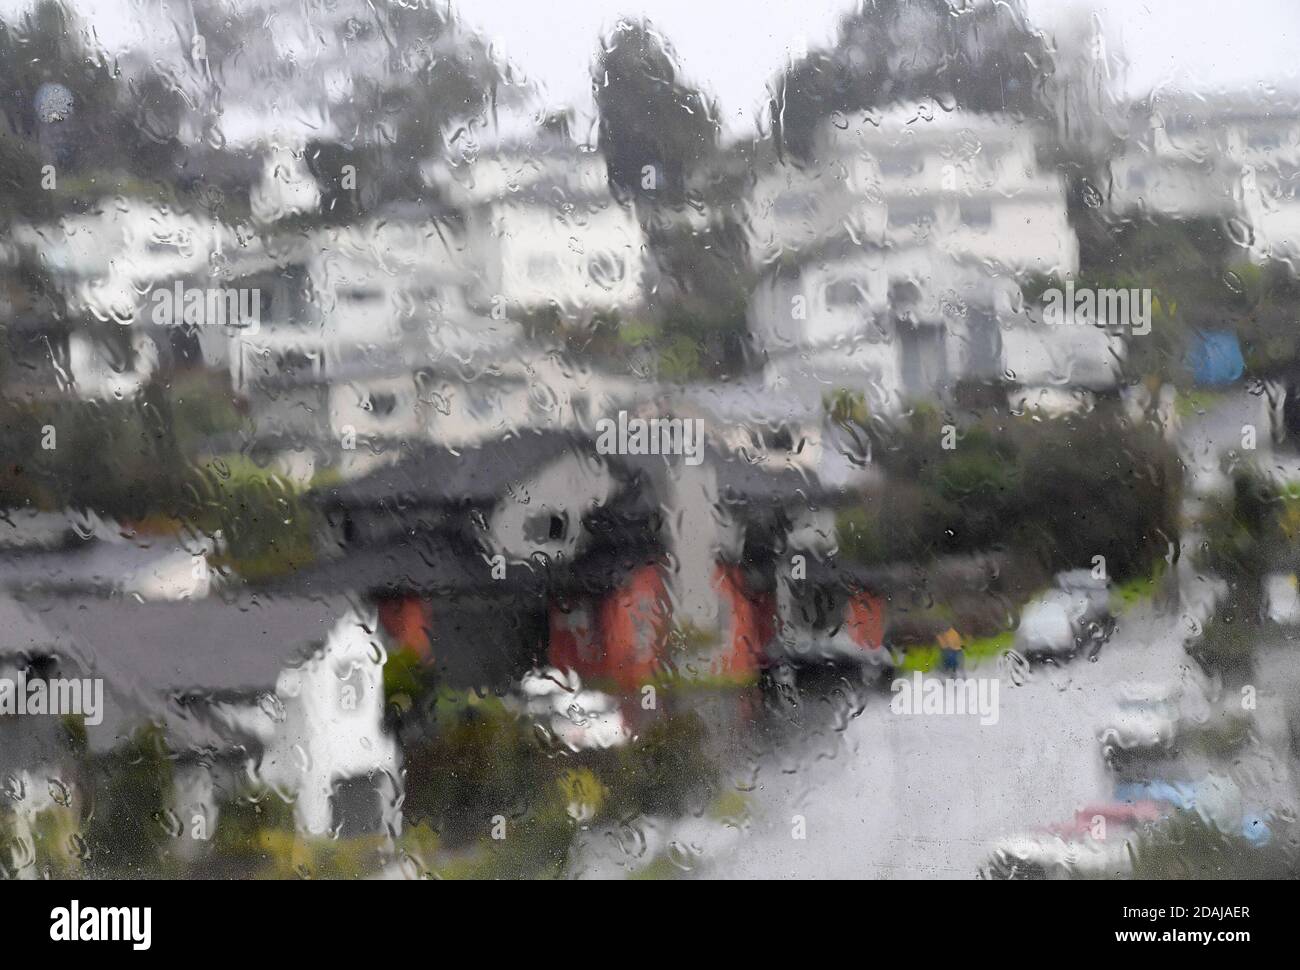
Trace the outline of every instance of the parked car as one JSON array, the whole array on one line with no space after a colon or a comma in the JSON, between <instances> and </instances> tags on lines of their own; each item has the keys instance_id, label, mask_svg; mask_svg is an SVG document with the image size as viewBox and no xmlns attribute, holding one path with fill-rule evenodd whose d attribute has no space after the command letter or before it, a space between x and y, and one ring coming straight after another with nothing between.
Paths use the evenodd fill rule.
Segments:
<instances>
[{"instance_id":1,"label":"parked car","mask_svg":"<svg viewBox=\"0 0 1300 970\"><path fill-rule=\"evenodd\" d=\"M1085 646L1098 644L1111 634L1114 622L1109 603L1109 589L1106 581L1094 578L1089 570L1072 570L1057 575L1054 588L1029 603L1022 612L1016 639L1018 651L1030 659L1068 659Z\"/></svg>"},{"instance_id":2,"label":"parked car","mask_svg":"<svg viewBox=\"0 0 1300 970\"><path fill-rule=\"evenodd\" d=\"M1106 827L1100 831L1109 832L1112 826L1118 826L1122 832L1139 826L1156 822L1169 813L1156 799L1122 799L1113 803L1091 804L1078 809L1070 821L1051 825L1048 830L1066 839L1095 836L1100 821Z\"/></svg>"},{"instance_id":3,"label":"parked car","mask_svg":"<svg viewBox=\"0 0 1300 970\"><path fill-rule=\"evenodd\" d=\"M1140 800L1129 804L1123 802L1089 805L1079 809L1071 820L1050 826L1047 830L1014 836L996 842L984 871L991 878L1111 878L1129 876L1133 869L1128 844L1137 832L1162 818L1169 813L1153 800Z\"/></svg>"},{"instance_id":4,"label":"parked car","mask_svg":"<svg viewBox=\"0 0 1300 970\"><path fill-rule=\"evenodd\" d=\"M884 674L893 668L894 658L890 651L882 646L862 646L842 629L832 634L823 634L818 631L798 631L792 634L774 638L774 648L769 651L769 666L776 667L783 665L799 667L835 666L858 667L875 674Z\"/></svg>"},{"instance_id":5,"label":"parked car","mask_svg":"<svg viewBox=\"0 0 1300 970\"><path fill-rule=\"evenodd\" d=\"M793 669L804 667L855 667L873 679L891 671L895 659L885 644L885 611L883 598L863 591L849 593L838 587L828 584L808 591L800 600L790 597L778 631L767 647L768 664L776 681L793 678Z\"/></svg>"},{"instance_id":6,"label":"parked car","mask_svg":"<svg viewBox=\"0 0 1300 970\"><path fill-rule=\"evenodd\" d=\"M1178 735L1180 719L1179 694L1178 689L1156 684L1131 684L1121 687L1119 701L1115 710L1099 733L1099 738L1104 752L1108 758L1118 752L1129 753L1144 751L1166 751L1172 747Z\"/></svg>"},{"instance_id":7,"label":"parked car","mask_svg":"<svg viewBox=\"0 0 1300 970\"><path fill-rule=\"evenodd\" d=\"M1073 654L1079 647L1075 637L1082 623L1082 612L1073 598L1060 591L1052 591L1029 603L1022 612L1016 636L1017 647L1020 653L1031 660L1047 657L1065 657Z\"/></svg>"},{"instance_id":8,"label":"parked car","mask_svg":"<svg viewBox=\"0 0 1300 970\"><path fill-rule=\"evenodd\" d=\"M523 677L520 687L525 712L560 742L573 751L618 747L628 742L630 733L615 698L602 692L584 689L576 672L549 668L544 670L534 670Z\"/></svg>"},{"instance_id":9,"label":"parked car","mask_svg":"<svg viewBox=\"0 0 1300 970\"><path fill-rule=\"evenodd\" d=\"M1263 581L1263 610L1265 618L1271 623L1287 626L1300 625L1300 588L1295 574L1274 573L1265 577Z\"/></svg>"},{"instance_id":10,"label":"parked car","mask_svg":"<svg viewBox=\"0 0 1300 970\"><path fill-rule=\"evenodd\" d=\"M1067 839L1051 832L1036 832L1005 838L996 843L984 868L985 876L998 879L1123 878L1132 874L1132 856L1127 843L1127 834L1116 833L1110 838L1099 840L1088 837Z\"/></svg>"},{"instance_id":11,"label":"parked car","mask_svg":"<svg viewBox=\"0 0 1300 970\"><path fill-rule=\"evenodd\" d=\"M1084 615L1088 623L1104 623L1113 619L1110 607L1110 593L1109 584L1106 579L1096 577L1090 569L1078 569L1061 572L1055 578L1056 588L1080 598L1085 602Z\"/></svg>"}]
</instances>

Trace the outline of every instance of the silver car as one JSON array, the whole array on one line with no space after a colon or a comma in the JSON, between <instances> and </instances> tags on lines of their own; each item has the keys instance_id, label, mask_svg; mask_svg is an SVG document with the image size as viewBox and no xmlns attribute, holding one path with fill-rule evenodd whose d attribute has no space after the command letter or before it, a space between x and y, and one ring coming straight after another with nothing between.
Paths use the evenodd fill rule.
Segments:
<instances>
[{"instance_id":1,"label":"silver car","mask_svg":"<svg viewBox=\"0 0 1300 970\"><path fill-rule=\"evenodd\" d=\"M1094 578L1089 570L1072 570L1057 575L1055 587L1029 603L1022 612L1016 639L1018 651L1030 659L1054 658L1059 659L1072 656L1085 645L1101 641L1109 634L1113 621L1109 603L1109 590L1106 581Z\"/></svg>"}]
</instances>

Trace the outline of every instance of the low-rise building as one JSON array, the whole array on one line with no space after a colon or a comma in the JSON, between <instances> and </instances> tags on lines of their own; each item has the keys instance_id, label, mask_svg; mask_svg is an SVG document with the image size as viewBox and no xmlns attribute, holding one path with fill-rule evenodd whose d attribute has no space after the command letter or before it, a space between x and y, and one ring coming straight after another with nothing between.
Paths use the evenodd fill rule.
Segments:
<instances>
[{"instance_id":1,"label":"low-rise building","mask_svg":"<svg viewBox=\"0 0 1300 970\"><path fill-rule=\"evenodd\" d=\"M365 820L349 819L346 823L393 836L400 833L400 760L395 740L384 728L383 649L377 638L375 615L359 612L344 599L275 597L233 603L211 600L142 603L129 599L59 599L36 604L48 628L111 685L110 706L101 726L87 728L92 743L104 749L126 740L139 726L158 725L176 761L172 809L181 821L178 839L191 844L214 838L223 804L252 790L270 791L292 803L297 827L304 834L326 836L344 821L336 807L340 791L360 778L372 794Z\"/></svg>"}]
</instances>

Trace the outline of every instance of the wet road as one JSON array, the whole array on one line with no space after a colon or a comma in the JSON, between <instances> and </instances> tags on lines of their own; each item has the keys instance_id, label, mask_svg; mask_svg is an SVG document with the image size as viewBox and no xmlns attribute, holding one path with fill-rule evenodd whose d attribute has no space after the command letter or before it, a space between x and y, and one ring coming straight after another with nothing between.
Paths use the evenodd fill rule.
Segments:
<instances>
[{"instance_id":1,"label":"wet road","mask_svg":"<svg viewBox=\"0 0 1300 970\"><path fill-rule=\"evenodd\" d=\"M993 844L1004 837L1067 821L1082 807L1113 801L1118 778L1105 764L1097 735L1114 717L1121 684L1136 683L1182 688L1181 714L1188 722L1205 721L1234 700L1200 672L1185 648L1213 612L1215 583L1192 572L1190 553L1198 535L1189 527L1177 565L1178 604L1142 602L1120 617L1116 631L1094 662L1080 657L1063 666L1033 667L1028 678L992 662L964 674L999 678L999 716L995 724L981 725L977 715L896 715L887 687L802 690L797 703L776 711L777 728L757 733L776 738L759 755L734 758L729 779L748 798L749 816L738 824L702 816L678 821L638 820L635 834L593 833L577 857L575 872L610 875L635 869L657 855L672 860L680 872L737 878L778 877L970 878L978 874ZM1255 714L1255 740L1226 767L1188 754L1140 769L1152 778L1197 779L1227 769L1248 802L1276 807L1297 804L1287 747L1286 704L1300 686L1300 649L1285 640L1262 652L1257 672L1259 707ZM1184 419L1176 434L1189 485L1185 514L1193 522L1202 497L1229 484L1224 462L1241 449L1243 426L1256 426L1258 451L1244 457L1272 470L1300 463L1272 449L1267 400L1262 396L1234 389Z\"/></svg>"},{"instance_id":2,"label":"wet road","mask_svg":"<svg viewBox=\"0 0 1300 970\"><path fill-rule=\"evenodd\" d=\"M753 798L758 807L749 834L710 867L710 874L738 877L975 877L993 841L1012 833L1069 819L1084 804L1109 801L1115 781L1104 764L1096 735L1114 708L1119 682L1198 683L1182 644L1189 619L1160 614L1148 603L1122 618L1118 631L1094 663L1081 657L1063 666L1034 667L1024 684L992 662L967 671L967 676L999 677L999 717L995 724L982 725L977 715L898 715L891 710L889 693L873 691L860 715L835 729L833 716L801 742L780 750L759 764ZM803 816L806 839L795 838L796 816Z\"/></svg>"},{"instance_id":3,"label":"wet road","mask_svg":"<svg viewBox=\"0 0 1300 970\"><path fill-rule=\"evenodd\" d=\"M1183 717L1198 720L1211 716L1216 687L1188 657L1185 646L1213 611L1212 581L1192 574L1186 554L1179 560L1179 606L1142 602L1120 618L1118 629L1094 663L1080 657L1061 667L1034 667L1028 681L1018 684L994 663L966 671L967 676L999 676L998 723L985 726L975 716L893 714L886 691L871 691L859 715L848 717L844 700L807 699L800 714L806 729L759 761L752 778L752 817L746 831L712 854L701 844L702 873L734 877L973 877L987 859L991 845L1000 838L1070 819L1079 807L1113 800L1116 779L1103 760L1097 732L1112 719L1121 683L1181 684ZM1263 653L1258 672L1259 708L1255 713L1257 741L1236 759L1232 772L1247 798L1275 806L1296 804L1296 787L1284 749L1290 685L1300 686L1300 649L1286 641ZM1225 451L1237 446L1243 424L1258 422L1263 463L1284 466L1289 459L1272 454L1264 401L1240 392L1185 421L1178 438L1190 480L1214 477ZM1196 775L1209 769L1203 763L1163 767Z\"/></svg>"}]
</instances>

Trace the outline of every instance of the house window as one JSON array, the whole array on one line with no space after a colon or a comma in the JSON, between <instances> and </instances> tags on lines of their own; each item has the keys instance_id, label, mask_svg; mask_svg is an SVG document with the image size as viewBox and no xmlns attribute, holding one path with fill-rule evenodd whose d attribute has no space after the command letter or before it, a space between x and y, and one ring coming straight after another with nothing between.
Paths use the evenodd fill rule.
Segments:
<instances>
[{"instance_id":1,"label":"house window","mask_svg":"<svg viewBox=\"0 0 1300 970\"><path fill-rule=\"evenodd\" d=\"M384 832L383 798L371 776L361 775L338 780L333 786L329 796L332 822L340 838L352 838Z\"/></svg>"},{"instance_id":2,"label":"house window","mask_svg":"<svg viewBox=\"0 0 1300 970\"><path fill-rule=\"evenodd\" d=\"M831 283L826 287L825 294L827 308L834 310L858 308L866 302L865 296L860 286L852 280L839 280Z\"/></svg>"},{"instance_id":3,"label":"house window","mask_svg":"<svg viewBox=\"0 0 1300 970\"><path fill-rule=\"evenodd\" d=\"M882 176L889 178L905 177L918 174L923 170L924 164L921 157L913 155L894 155L880 158L880 168Z\"/></svg>"},{"instance_id":4,"label":"house window","mask_svg":"<svg viewBox=\"0 0 1300 970\"><path fill-rule=\"evenodd\" d=\"M525 540L530 543L537 544L562 541L567 538L568 530L567 518L563 514L553 511L544 511L531 516L526 520L524 528Z\"/></svg>"},{"instance_id":5,"label":"house window","mask_svg":"<svg viewBox=\"0 0 1300 970\"><path fill-rule=\"evenodd\" d=\"M991 226L992 218L992 210L991 203L986 200L960 200L959 205L960 220L963 226L976 229L986 229Z\"/></svg>"},{"instance_id":6,"label":"house window","mask_svg":"<svg viewBox=\"0 0 1300 970\"><path fill-rule=\"evenodd\" d=\"M787 193L775 198L773 205L773 214L781 218L789 219L804 218L811 218L814 212L813 200L803 194Z\"/></svg>"},{"instance_id":7,"label":"house window","mask_svg":"<svg viewBox=\"0 0 1300 970\"><path fill-rule=\"evenodd\" d=\"M410 295L412 308L419 307L426 308L436 313L444 312L444 299L442 289L435 287L421 287L412 291Z\"/></svg>"},{"instance_id":8,"label":"house window","mask_svg":"<svg viewBox=\"0 0 1300 970\"><path fill-rule=\"evenodd\" d=\"M275 372L286 375L312 375L318 370L319 358L315 355L296 350L288 350L275 355Z\"/></svg>"},{"instance_id":9,"label":"house window","mask_svg":"<svg viewBox=\"0 0 1300 970\"><path fill-rule=\"evenodd\" d=\"M914 307L920 303L924 295L920 286L916 281L908 279L899 279L891 282L889 294L889 299L892 306L897 307Z\"/></svg>"},{"instance_id":10,"label":"house window","mask_svg":"<svg viewBox=\"0 0 1300 970\"><path fill-rule=\"evenodd\" d=\"M933 224L935 216L932 206L912 202L904 201L890 204L888 208L888 222L891 227L898 228L913 228Z\"/></svg>"},{"instance_id":11,"label":"house window","mask_svg":"<svg viewBox=\"0 0 1300 970\"><path fill-rule=\"evenodd\" d=\"M349 287L341 291L339 295L342 301L354 304L362 304L378 302L383 296L382 291L376 288L366 287Z\"/></svg>"},{"instance_id":12,"label":"house window","mask_svg":"<svg viewBox=\"0 0 1300 970\"><path fill-rule=\"evenodd\" d=\"M1201 126L1195 117L1189 113L1175 113L1165 117L1164 121L1167 134L1172 136L1192 134Z\"/></svg>"},{"instance_id":13,"label":"house window","mask_svg":"<svg viewBox=\"0 0 1300 970\"><path fill-rule=\"evenodd\" d=\"M626 259L621 253L599 253L592 256L588 263L588 276L595 284L603 289L610 290L621 284L626 277Z\"/></svg>"},{"instance_id":14,"label":"house window","mask_svg":"<svg viewBox=\"0 0 1300 970\"><path fill-rule=\"evenodd\" d=\"M1272 149L1280 147L1281 141L1279 134L1276 130L1265 129L1261 130L1257 129L1249 132L1247 138L1247 145L1253 149Z\"/></svg>"},{"instance_id":15,"label":"house window","mask_svg":"<svg viewBox=\"0 0 1300 970\"><path fill-rule=\"evenodd\" d=\"M531 254L527 262L527 275L533 279L540 279L556 275L560 270L560 262L554 254L548 253Z\"/></svg>"},{"instance_id":16,"label":"house window","mask_svg":"<svg viewBox=\"0 0 1300 970\"><path fill-rule=\"evenodd\" d=\"M378 392L370 391L367 396L366 409L380 417L387 417L393 414L397 403L397 397L395 393L387 392Z\"/></svg>"}]
</instances>

